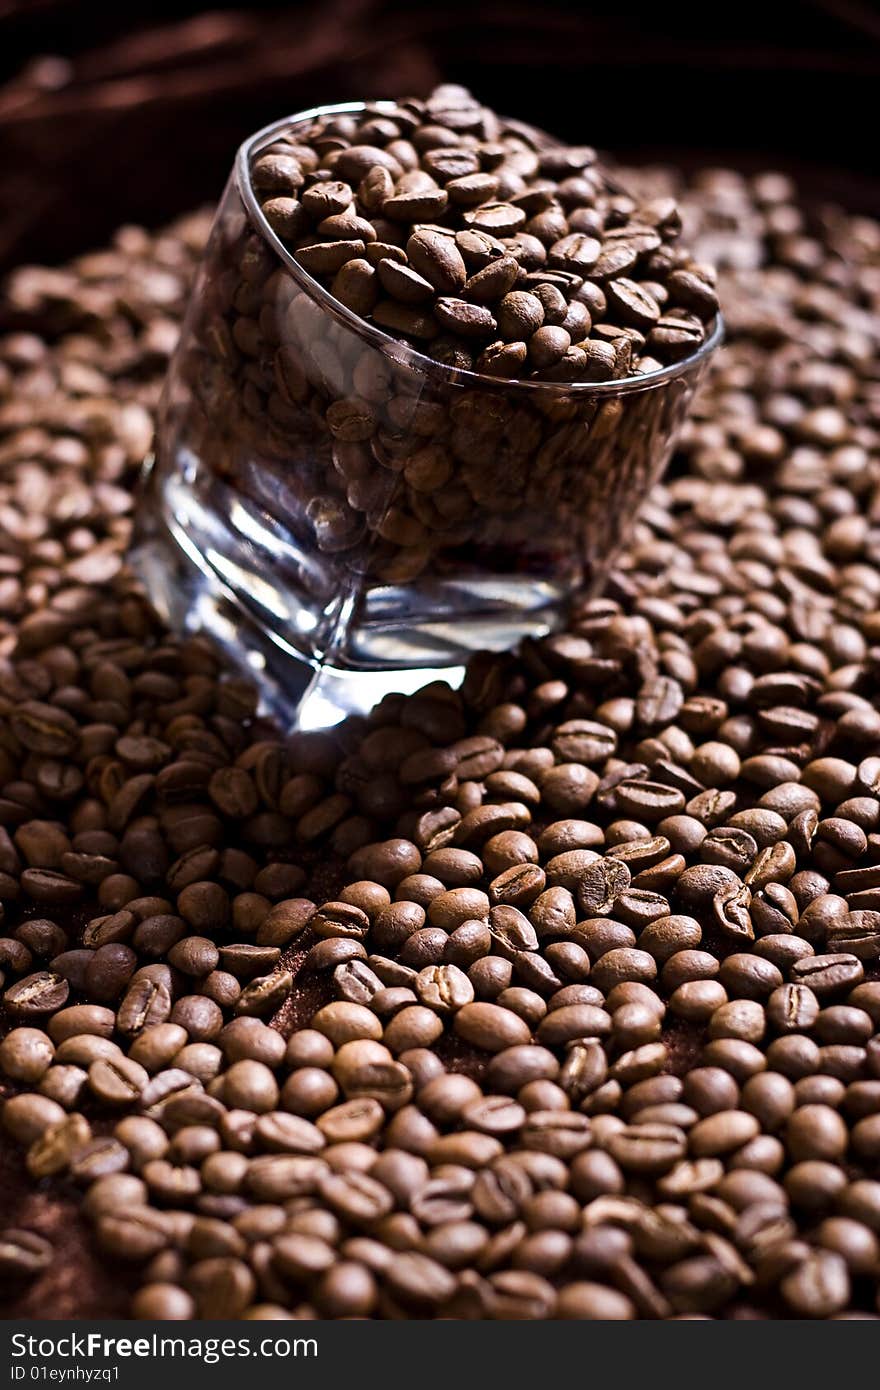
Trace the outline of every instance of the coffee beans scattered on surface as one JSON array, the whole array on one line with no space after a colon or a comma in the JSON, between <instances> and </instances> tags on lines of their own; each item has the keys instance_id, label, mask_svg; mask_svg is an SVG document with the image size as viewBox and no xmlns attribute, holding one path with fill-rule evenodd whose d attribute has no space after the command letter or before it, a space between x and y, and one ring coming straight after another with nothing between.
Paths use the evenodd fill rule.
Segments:
<instances>
[{"instance_id":1,"label":"coffee beans scattered on surface","mask_svg":"<svg viewBox=\"0 0 880 1390\"><path fill-rule=\"evenodd\" d=\"M679 198L696 251L720 265L731 339L701 395L670 476L652 495L604 596L579 606L566 632L472 663L460 693L437 684L328 734L285 737L257 715L255 695L199 637L174 638L161 628L123 563L134 478L205 222L194 218L155 238L126 228L110 249L59 271L25 268L7 285L0 353L0 853L3 1133L21 1152L29 1213L73 1189L99 1259L134 1285L134 1317L824 1318L877 1316L880 1263L880 688L878 682L880 227L830 209L809 220L785 178L712 171ZM2 1288L74 1316L85 1290L55 1292L59 1234L14 1207L0 1237ZM374 178L394 226L437 215L437 190L463 179L460 208L486 201L485 171L442 167L433 184L399 190ZM655 199L682 194L668 174L631 172L627 181ZM358 135L395 159L395 135L377 117ZM353 156L335 160L330 184L361 178ZM518 235L505 211L489 235Z\"/></svg>"}]
</instances>

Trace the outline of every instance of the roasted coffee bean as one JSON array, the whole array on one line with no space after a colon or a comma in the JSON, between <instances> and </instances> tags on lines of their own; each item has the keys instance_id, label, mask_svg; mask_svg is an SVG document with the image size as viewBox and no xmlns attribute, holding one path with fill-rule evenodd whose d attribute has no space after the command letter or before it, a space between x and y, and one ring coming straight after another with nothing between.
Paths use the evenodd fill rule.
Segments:
<instances>
[{"instance_id":1,"label":"roasted coffee bean","mask_svg":"<svg viewBox=\"0 0 880 1390\"><path fill-rule=\"evenodd\" d=\"M456 1012L454 1021L455 1033L474 1046L490 1052L500 1052L508 1048L528 1042L531 1036L528 1025L509 1010L492 1003L467 1003Z\"/></svg>"},{"instance_id":2,"label":"roasted coffee bean","mask_svg":"<svg viewBox=\"0 0 880 1390\"><path fill-rule=\"evenodd\" d=\"M138 1063L125 1057L117 1059L109 1058L99 1059L92 1063L88 1073L89 1088L100 1102L111 1105L131 1105L138 1101L149 1080L148 1072Z\"/></svg>"},{"instance_id":3,"label":"roasted coffee bean","mask_svg":"<svg viewBox=\"0 0 880 1390\"><path fill-rule=\"evenodd\" d=\"M47 1130L29 1147L26 1157L27 1170L32 1177L39 1179L56 1175L65 1171L74 1155L91 1139L91 1129L87 1120L81 1114L73 1113L58 1125Z\"/></svg>"},{"instance_id":4,"label":"roasted coffee bean","mask_svg":"<svg viewBox=\"0 0 880 1390\"><path fill-rule=\"evenodd\" d=\"M455 965L428 966L420 972L415 983L415 988L418 999L433 1010L442 1014L452 1013L473 1002L474 996L473 986L467 976Z\"/></svg>"},{"instance_id":5,"label":"roasted coffee bean","mask_svg":"<svg viewBox=\"0 0 880 1390\"><path fill-rule=\"evenodd\" d=\"M65 1040L84 1034L91 1035L101 1038L110 1038L114 1030L116 1019L111 1009L92 1004L71 1005L54 1014L47 1025L50 1036L57 1045Z\"/></svg>"},{"instance_id":6,"label":"roasted coffee bean","mask_svg":"<svg viewBox=\"0 0 880 1390\"><path fill-rule=\"evenodd\" d=\"M819 1016L820 1006L816 993L806 984L795 983L787 985L782 985L773 991L767 1002L767 1020L777 1032L796 1034L811 1030Z\"/></svg>"},{"instance_id":7,"label":"roasted coffee bean","mask_svg":"<svg viewBox=\"0 0 880 1390\"><path fill-rule=\"evenodd\" d=\"M452 932L466 921L486 919L489 915L490 905L488 897L481 890L466 888L449 889L433 899L428 910L428 919L432 926L439 927L448 932Z\"/></svg>"},{"instance_id":8,"label":"roasted coffee bean","mask_svg":"<svg viewBox=\"0 0 880 1390\"><path fill-rule=\"evenodd\" d=\"M169 959L181 973L190 975L203 980L214 973L217 962L224 967L223 973L230 973L236 981L252 979L263 972L271 970L279 961L281 953L280 947L247 943L238 943L216 949L212 943L196 936L178 944L183 950L178 954L176 947L173 956L169 952Z\"/></svg>"},{"instance_id":9,"label":"roasted coffee bean","mask_svg":"<svg viewBox=\"0 0 880 1390\"><path fill-rule=\"evenodd\" d=\"M268 1016L281 1006L287 997L291 986L293 977L289 971L281 969L272 974L258 977L252 980L242 991L234 1007L236 1015ZM211 1037L216 1036L211 1022ZM177 1004L172 1016L177 1012ZM188 1028L192 1036L192 1031L186 1023Z\"/></svg>"},{"instance_id":10,"label":"roasted coffee bean","mask_svg":"<svg viewBox=\"0 0 880 1390\"><path fill-rule=\"evenodd\" d=\"M126 1148L118 1140L108 1137L93 1139L77 1149L70 1159L69 1169L71 1177L83 1186L89 1186L99 1179L118 1174L122 1174L129 1165L130 1157Z\"/></svg>"},{"instance_id":11,"label":"roasted coffee bean","mask_svg":"<svg viewBox=\"0 0 880 1390\"><path fill-rule=\"evenodd\" d=\"M223 1024L223 1016L219 1007L212 1001L204 997L193 995L184 995L174 1004L169 1021L185 1029L191 1041L202 1042L210 1041L218 1035Z\"/></svg>"},{"instance_id":12,"label":"roasted coffee bean","mask_svg":"<svg viewBox=\"0 0 880 1390\"><path fill-rule=\"evenodd\" d=\"M49 1267L55 1252L52 1243L40 1233L25 1229L9 1227L0 1235L0 1277L12 1280L33 1280Z\"/></svg>"},{"instance_id":13,"label":"roasted coffee bean","mask_svg":"<svg viewBox=\"0 0 880 1390\"><path fill-rule=\"evenodd\" d=\"M260 920L257 928L256 945L283 948L301 934L310 923L315 911L315 905L308 899L295 898L275 903ZM233 917L235 918L238 899L233 902Z\"/></svg>"},{"instance_id":14,"label":"roasted coffee bean","mask_svg":"<svg viewBox=\"0 0 880 1390\"><path fill-rule=\"evenodd\" d=\"M612 913L617 897L630 885L631 873L625 862L615 857L605 857L597 860L587 867L578 884L577 892L579 905L587 918Z\"/></svg>"},{"instance_id":15,"label":"roasted coffee bean","mask_svg":"<svg viewBox=\"0 0 880 1390\"><path fill-rule=\"evenodd\" d=\"M242 1109L261 1114L276 1107L279 1096L278 1087L270 1068L264 1063L248 1057L232 1063L223 1076L223 1100L232 1109Z\"/></svg>"},{"instance_id":16,"label":"roasted coffee bean","mask_svg":"<svg viewBox=\"0 0 880 1390\"><path fill-rule=\"evenodd\" d=\"M856 956L844 953L837 953L803 958L792 965L790 973L795 983L807 985L816 997L823 1001L859 984L864 977L864 968Z\"/></svg>"},{"instance_id":17,"label":"roasted coffee bean","mask_svg":"<svg viewBox=\"0 0 880 1390\"><path fill-rule=\"evenodd\" d=\"M757 1118L746 1112L732 1109L719 1111L699 1121L688 1133L688 1147L694 1157L716 1157L739 1148L757 1135L760 1128Z\"/></svg>"},{"instance_id":18,"label":"roasted coffee bean","mask_svg":"<svg viewBox=\"0 0 880 1390\"><path fill-rule=\"evenodd\" d=\"M120 1005L117 1017L117 1026L120 1032L132 1036L140 1034L145 1030L151 1031L155 1026L164 1024L171 1015L172 1004L169 989L163 982L146 979L142 979L131 984Z\"/></svg>"},{"instance_id":19,"label":"roasted coffee bean","mask_svg":"<svg viewBox=\"0 0 880 1390\"><path fill-rule=\"evenodd\" d=\"M9 1079L32 1086L41 1080L51 1065L55 1054L55 1049L50 1038L38 1028L17 1027L12 1029L0 1043L0 1069Z\"/></svg>"},{"instance_id":20,"label":"roasted coffee bean","mask_svg":"<svg viewBox=\"0 0 880 1390\"><path fill-rule=\"evenodd\" d=\"M370 924L368 916L359 908L347 903L328 903L312 917L310 925L320 937L352 937L362 940L368 932Z\"/></svg>"},{"instance_id":21,"label":"roasted coffee bean","mask_svg":"<svg viewBox=\"0 0 880 1390\"><path fill-rule=\"evenodd\" d=\"M311 1026L329 1038L336 1047L357 1039L380 1039L382 1034L382 1025L371 1010L359 1004L343 1001L326 1005L313 1016Z\"/></svg>"},{"instance_id":22,"label":"roasted coffee bean","mask_svg":"<svg viewBox=\"0 0 880 1390\"><path fill-rule=\"evenodd\" d=\"M621 1129L610 1136L607 1143L608 1152L624 1171L653 1174L667 1171L685 1156L687 1145L685 1134L674 1126L642 1124L635 1124Z\"/></svg>"},{"instance_id":23,"label":"roasted coffee bean","mask_svg":"<svg viewBox=\"0 0 880 1390\"><path fill-rule=\"evenodd\" d=\"M327 938L316 943L307 954L303 968L308 971L327 971L334 970L345 963L356 960L365 960L368 952L361 942L353 939L352 938Z\"/></svg>"},{"instance_id":24,"label":"roasted coffee bean","mask_svg":"<svg viewBox=\"0 0 880 1390\"><path fill-rule=\"evenodd\" d=\"M21 1017L38 1016L53 1013L66 1003L70 987L68 981L53 971L42 971L25 977L6 990L3 999L7 1007L14 1016Z\"/></svg>"},{"instance_id":25,"label":"roasted coffee bean","mask_svg":"<svg viewBox=\"0 0 880 1390\"><path fill-rule=\"evenodd\" d=\"M538 938L535 930L528 918L517 908L511 905L502 904L494 906L488 912L488 923L490 938L495 944L496 949L502 952L520 952L537 950Z\"/></svg>"},{"instance_id":26,"label":"roasted coffee bean","mask_svg":"<svg viewBox=\"0 0 880 1390\"><path fill-rule=\"evenodd\" d=\"M839 1312L846 1306L850 1293L850 1284L846 1264L839 1254L828 1250L807 1254L806 1258L796 1264L795 1268L783 1278L780 1288L783 1298L795 1317L828 1317Z\"/></svg>"}]
</instances>

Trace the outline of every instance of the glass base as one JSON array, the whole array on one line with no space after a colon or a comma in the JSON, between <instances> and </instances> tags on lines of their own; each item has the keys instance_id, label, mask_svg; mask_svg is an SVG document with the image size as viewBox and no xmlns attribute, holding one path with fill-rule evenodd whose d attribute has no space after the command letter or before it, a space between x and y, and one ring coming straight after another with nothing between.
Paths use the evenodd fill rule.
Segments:
<instances>
[{"instance_id":1,"label":"glass base","mask_svg":"<svg viewBox=\"0 0 880 1390\"><path fill-rule=\"evenodd\" d=\"M203 633L211 637L230 664L255 681L261 691L261 707L280 720L286 729L315 730L334 726L351 715L365 715L389 693L411 694L438 679L455 688L463 680L465 666L368 671L342 668L309 658L261 626L208 566L198 564L165 528L135 545L128 559L161 617L173 630Z\"/></svg>"},{"instance_id":2,"label":"glass base","mask_svg":"<svg viewBox=\"0 0 880 1390\"><path fill-rule=\"evenodd\" d=\"M522 576L480 575L360 587L354 575L341 585L338 571L326 571L322 557L264 510L246 502L189 456L160 481L146 463L138 532L130 558L155 607L172 629L210 634L230 662L258 682L266 709L295 729L327 728L354 714L366 714L388 693L410 694L439 679L454 687L461 682L468 657L480 650L507 651L525 637L541 637L561 626L567 606L563 586Z\"/></svg>"}]
</instances>

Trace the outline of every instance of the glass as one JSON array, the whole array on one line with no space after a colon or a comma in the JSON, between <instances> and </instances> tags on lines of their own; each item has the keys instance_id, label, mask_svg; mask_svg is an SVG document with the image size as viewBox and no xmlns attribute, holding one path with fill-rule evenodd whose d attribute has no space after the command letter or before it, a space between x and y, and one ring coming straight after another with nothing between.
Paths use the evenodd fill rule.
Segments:
<instances>
[{"instance_id":1,"label":"glass","mask_svg":"<svg viewBox=\"0 0 880 1390\"><path fill-rule=\"evenodd\" d=\"M388 691L409 692L440 676L455 684L473 651L509 649L525 636L541 636L562 625L570 598L597 589L647 493L666 465L707 360L722 336L720 318L706 342L688 359L650 374L592 385L493 379L438 364L345 309L297 264L264 219L249 178L253 162L273 140L322 114L362 111L353 104L306 112L263 129L243 145L218 210L162 400L155 458L147 467L134 559L154 601L173 627L209 631L235 661L260 679L267 704L300 727L321 727L370 708Z\"/></svg>"}]
</instances>

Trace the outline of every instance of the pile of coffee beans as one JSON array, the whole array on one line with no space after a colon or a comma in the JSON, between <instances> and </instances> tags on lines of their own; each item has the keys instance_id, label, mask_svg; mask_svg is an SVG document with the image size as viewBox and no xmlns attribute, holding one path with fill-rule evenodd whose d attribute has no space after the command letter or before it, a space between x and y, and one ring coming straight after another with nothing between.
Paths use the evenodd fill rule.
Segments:
<instances>
[{"instance_id":1,"label":"pile of coffee beans","mask_svg":"<svg viewBox=\"0 0 880 1390\"><path fill-rule=\"evenodd\" d=\"M133 478L204 224L194 219L154 239L127 228L111 249L62 271L22 270L8 284L0 361L0 856L3 1132L18 1148L33 1198L10 1213L0 1244L0 1280L49 1314L62 1236L38 1214L75 1192L86 1225L80 1246L134 1288L135 1317L575 1319L877 1317L880 1257L880 225L827 209L808 220L786 178L710 171L684 193L695 246L720 264L732 337L698 401L671 474L653 493L604 596L580 605L566 631L472 663L458 693L438 683L330 733L286 737L258 717L255 692L223 671L209 643L164 632L123 563ZM680 192L667 173L632 174L656 198Z\"/></svg>"},{"instance_id":2,"label":"pile of coffee beans","mask_svg":"<svg viewBox=\"0 0 880 1390\"><path fill-rule=\"evenodd\" d=\"M365 106L360 114L328 114L284 132L254 160L250 177L267 223L306 272L320 281L342 305L391 334L411 341L437 362L498 377L569 381L600 381L653 371L690 355L700 346L718 309L713 272L676 245L682 226L676 202L667 195L638 201L611 182L592 148L560 145L523 125L500 117L459 86L443 85L426 99Z\"/></svg>"}]
</instances>

